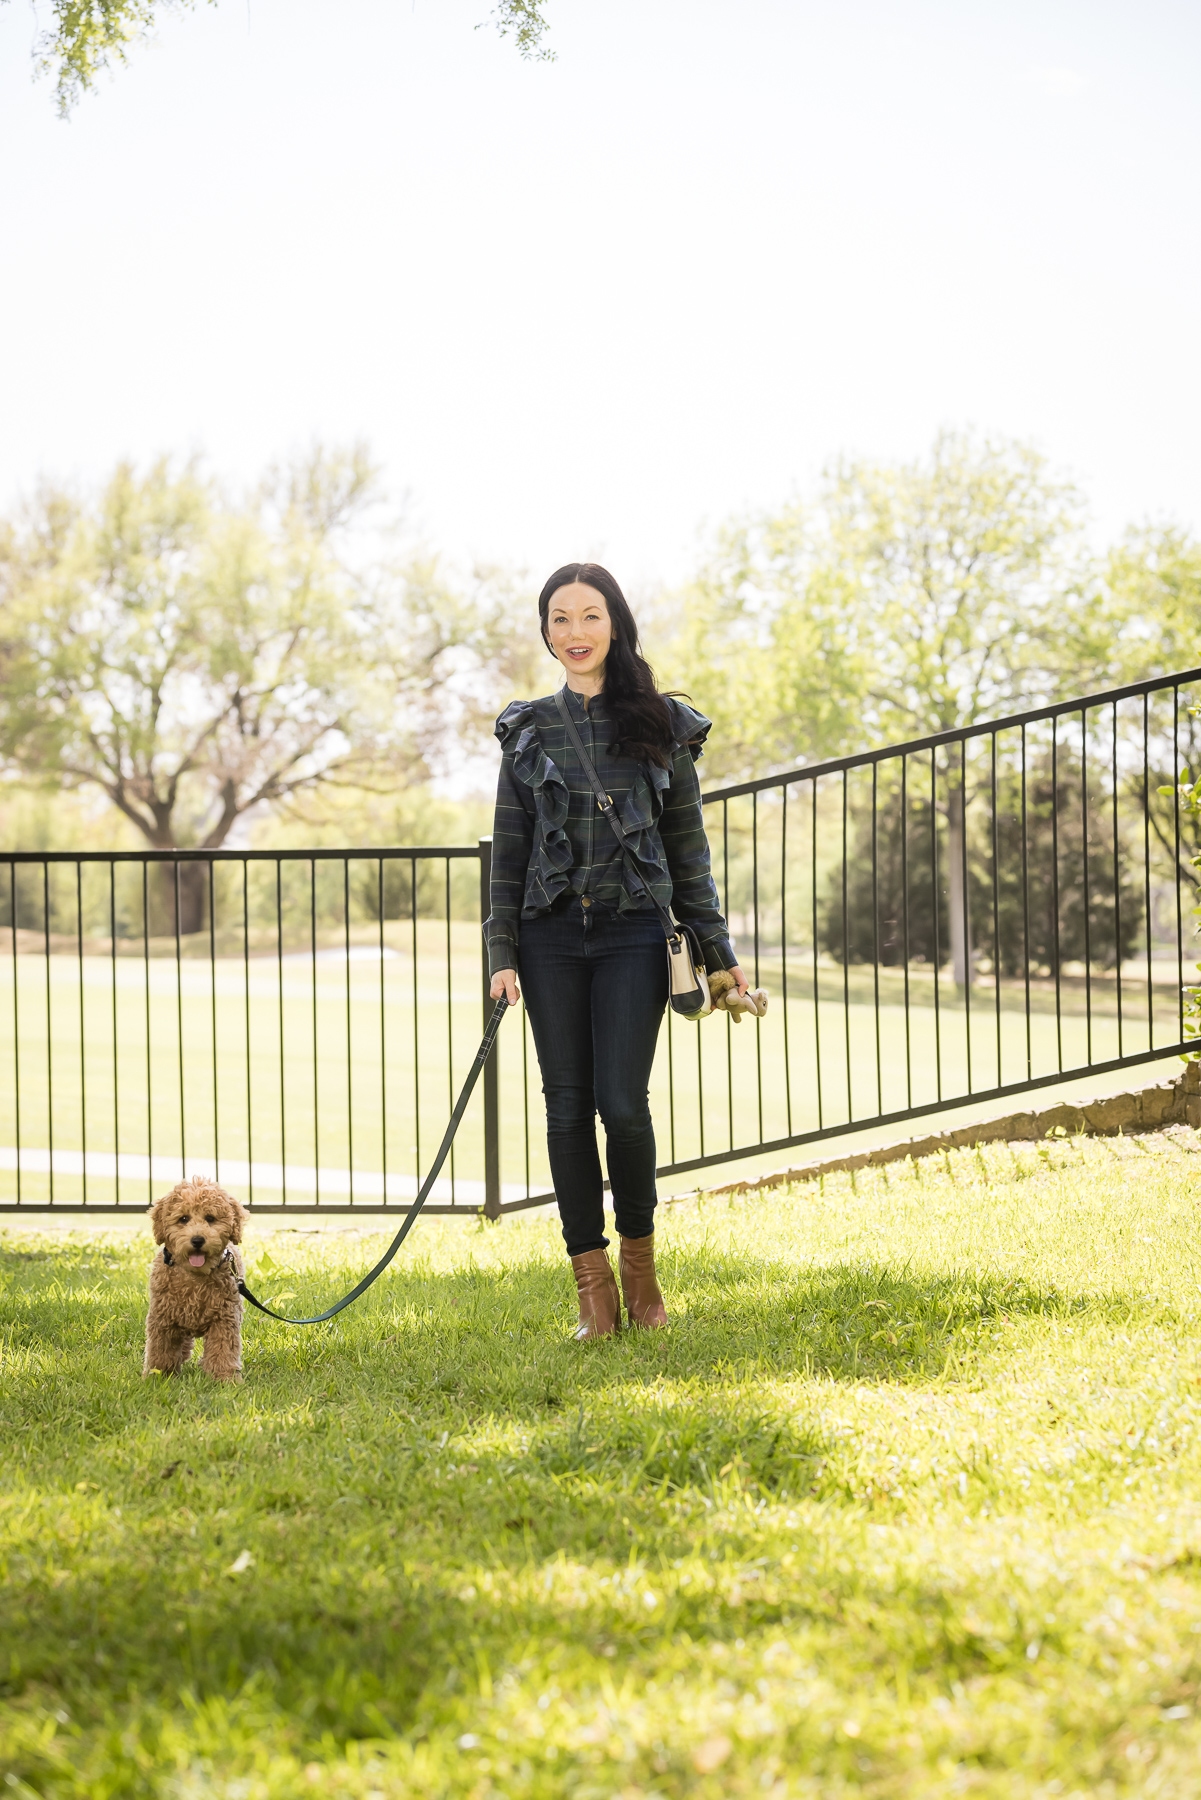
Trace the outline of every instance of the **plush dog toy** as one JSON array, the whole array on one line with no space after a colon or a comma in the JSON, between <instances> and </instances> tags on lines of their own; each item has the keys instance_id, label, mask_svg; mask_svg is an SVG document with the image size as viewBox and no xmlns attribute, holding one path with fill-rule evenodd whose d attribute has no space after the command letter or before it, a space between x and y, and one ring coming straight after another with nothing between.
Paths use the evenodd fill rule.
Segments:
<instances>
[{"instance_id":1,"label":"plush dog toy","mask_svg":"<svg viewBox=\"0 0 1201 1800\"><path fill-rule=\"evenodd\" d=\"M707 976L713 1010L725 1010L735 1024L740 1023L743 1013L762 1018L767 1011L768 997L764 989L748 989L744 995L739 995L734 977L724 970L719 970Z\"/></svg>"},{"instance_id":2,"label":"plush dog toy","mask_svg":"<svg viewBox=\"0 0 1201 1800\"><path fill-rule=\"evenodd\" d=\"M155 1239L163 1248L151 1264L144 1373L178 1374L190 1357L196 1337L205 1339L200 1368L220 1380L241 1380L241 1323L244 1303L237 1287L245 1271L238 1249L247 1215L239 1202L217 1184L202 1177L193 1177L157 1200L149 1210Z\"/></svg>"}]
</instances>

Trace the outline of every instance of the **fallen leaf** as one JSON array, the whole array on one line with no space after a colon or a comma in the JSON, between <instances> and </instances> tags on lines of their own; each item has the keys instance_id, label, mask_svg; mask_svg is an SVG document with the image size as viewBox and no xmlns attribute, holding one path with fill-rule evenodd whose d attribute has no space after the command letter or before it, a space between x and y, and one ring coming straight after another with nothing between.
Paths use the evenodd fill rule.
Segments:
<instances>
[{"instance_id":1,"label":"fallen leaf","mask_svg":"<svg viewBox=\"0 0 1201 1800\"><path fill-rule=\"evenodd\" d=\"M225 1572L232 1575L238 1575L249 1569L254 1560L252 1553L244 1548Z\"/></svg>"}]
</instances>

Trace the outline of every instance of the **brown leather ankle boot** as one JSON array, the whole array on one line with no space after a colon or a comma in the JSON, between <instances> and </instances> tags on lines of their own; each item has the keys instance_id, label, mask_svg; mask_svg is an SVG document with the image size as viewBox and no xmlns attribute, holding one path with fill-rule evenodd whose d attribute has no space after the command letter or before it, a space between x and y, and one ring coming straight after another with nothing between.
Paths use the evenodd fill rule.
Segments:
<instances>
[{"instance_id":1,"label":"brown leather ankle boot","mask_svg":"<svg viewBox=\"0 0 1201 1800\"><path fill-rule=\"evenodd\" d=\"M577 1342L614 1334L619 1327L621 1303L616 1281L606 1251L597 1249L570 1258L576 1279L579 1307L579 1324L574 1336Z\"/></svg>"},{"instance_id":2,"label":"brown leather ankle boot","mask_svg":"<svg viewBox=\"0 0 1201 1800\"><path fill-rule=\"evenodd\" d=\"M654 1258L654 1232L646 1237L638 1239L620 1238L619 1273L630 1325L652 1328L665 1326L668 1322L664 1301L656 1276Z\"/></svg>"}]
</instances>

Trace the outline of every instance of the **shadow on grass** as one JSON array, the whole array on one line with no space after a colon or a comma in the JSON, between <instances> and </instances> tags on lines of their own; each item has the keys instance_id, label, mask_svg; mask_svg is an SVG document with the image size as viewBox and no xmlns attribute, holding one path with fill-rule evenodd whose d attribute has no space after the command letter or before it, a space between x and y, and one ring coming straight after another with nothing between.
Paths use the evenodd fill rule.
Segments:
<instances>
[{"instance_id":1,"label":"shadow on grass","mask_svg":"<svg viewBox=\"0 0 1201 1800\"><path fill-rule=\"evenodd\" d=\"M846 1558L824 1561L814 1581L781 1587L759 1560L722 1579L670 1591L653 1565L647 1581L614 1554L609 1574L582 1587L568 1568L558 1582L526 1581L519 1596L482 1592L469 1579L470 1553L448 1528L441 1558L387 1565L383 1543L314 1546L312 1527L272 1546L256 1535L255 1576L241 1583L218 1572L229 1551L221 1550L200 1580L200 1557L167 1548L157 1571L138 1564L131 1547L69 1586L29 1585L9 1611L15 1647L0 1684L9 1702L62 1704L75 1725L107 1735L112 1756L127 1754L141 1777L156 1758L164 1710L186 1718L217 1702L248 1704L277 1752L287 1747L301 1761L349 1741L429 1733L476 1712L472 1697L535 1670L573 1694L599 1689L610 1670L650 1672L703 1646L800 1631L831 1640L856 1637L860 1680L890 1682L895 1654L915 1657L904 1630L912 1616L923 1620L914 1670L945 1685L992 1669L1024 1674L1027 1627L1018 1616L999 1627L995 1642L976 1642L956 1623L965 1599L919 1573L905 1587ZM10 1766L35 1784L42 1769L35 1754ZM570 1559L586 1548L576 1537L557 1547ZM107 1792L161 1792L134 1784Z\"/></svg>"},{"instance_id":2,"label":"shadow on grass","mask_svg":"<svg viewBox=\"0 0 1201 1800\"><path fill-rule=\"evenodd\" d=\"M918 1572L906 1594L868 1559L827 1554L824 1521L791 1516L786 1527L815 1568L812 1580L779 1582L763 1550L755 1509L759 1501L856 1503L847 1483L857 1448L733 1386L673 1397L613 1379L569 1409L558 1404L515 1436L466 1417L412 1418L381 1405L378 1384L364 1373L328 1407L239 1418L241 1395L188 1380L140 1391L143 1431L89 1444L88 1464L43 1470L40 1494L22 1497L22 1543L11 1546L0 1695L56 1697L78 1721L128 1720L133 1709L152 1739L155 1706L251 1696L266 1716L278 1713L301 1760L328 1732L341 1741L428 1729L466 1697L536 1655L565 1687L597 1680L598 1657L625 1671L688 1646L796 1629L864 1634L866 1664L890 1665L889 1621L900 1607L921 1613L925 1663L943 1679L967 1679L995 1653L954 1637L952 1599ZM90 1468L79 1519L66 1519L79 1466ZM668 1573L674 1559L701 1552L688 1581L676 1587ZM1026 1637L1018 1620L1004 1658L1021 1670Z\"/></svg>"},{"instance_id":3,"label":"shadow on grass","mask_svg":"<svg viewBox=\"0 0 1201 1800\"><path fill-rule=\"evenodd\" d=\"M819 1376L844 1382L917 1383L975 1375L981 1354L993 1354L1009 1328L1038 1319L1130 1319L1144 1313L1164 1317L1163 1303L1126 1295L1070 1294L1028 1280L958 1272L931 1275L872 1261L814 1267L772 1266L755 1257L675 1255L663 1282L673 1326L662 1334L626 1330L611 1342L580 1346L569 1342L576 1315L569 1280L555 1269L533 1265L498 1278L484 1269L443 1275L400 1273L387 1298L396 1323L385 1347L402 1356L425 1337L440 1350L437 1381L440 1389L491 1404L511 1386L536 1400L552 1365L563 1377L551 1389L582 1393L651 1380L722 1386L750 1376ZM260 1352L274 1356L263 1337Z\"/></svg>"},{"instance_id":4,"label":"shadow on grass","mask_svg":"<svg viewBox=\"0 0 1201 1800\"><path fill-rule=\"evenodd\" d=\"M243 1329L248 1380L269 1385L311 1375L316 1394L381 1381L392 1396L508 1410L572 1403L572 1397L664 1380L722 1388L745 1377L817 1376L844 1382L914 1384L973 1376L1011 1328L1036 1319L1118 1320L1171 1315L1163 1300L1124 1294L1073 1294L1017 1276L1008 1278L965 1271L938 1274L868 1260L806 1267L705 1250L673 1252L662 1274L672 1325L666 1332L623 1331L613 1340L581 1346L571 1341L577 1313L568 1269L538 1260L499 1270L471 1262L441 1273L419 1262L394 1269L354 1307L323 1327L288 1327L248 1310ZM37 1348L54 1358L94 1345L130 1365L145 1317L144 1272L95 1255L67 1260L0 1251L0 1329L10 1349ZM302 1310L325 1305L350 1277L275 1271L267 1283L250 1278L265 1296Z\"/></svg>"},{"instance_id":5,"label":"shadow on grass","mask_svg":"<svg viewBox=\"0 0 1201 1800\"><path fill-rule=\"evenodd\" d=\"M1117 1296L1071 1296L1018 1279L917 1273L874 1262L805 1269L748 1255L680 1250L664 1261L672 1330L579 1347L566 1337L574 1315L568 1271L552 1262L437 1272L409 1263L331 1326L306 1331L248 1319L246 1386L218 1388L193 1369L177 1382L140 1380L145 1257L88 1254L9 1262L0 1328L12 1352L3 1401L8 1582L2 1603L0 1689L18 1708L49 1695L91 1730L115 1720L132 1757L154 1758L155 1711L250 1696L304 1761L329 1733L340 1741L433 1729L484 1682L536 1653L556 1679L596 1681L593 1657L619 1669L668 1655L672 1646L783 1630L856 1631L864 1672L889 1665L891 1622L921 1617L921 1667L943 1683L989 1667L1027 1669L1025 1620L978 1644L953 1624L951 1599L920 1569L904 1593L866 1559L822 1552L823 1520L843 1505L862 1510L858 1438L826 1429L821 1394L774 1391L770 1382L806 1373L837 1382L910 1384L972 1376L1010 1332L1040 1319L1126 1322L1149 1307ZM821 1517L786 1525L812 1563L812 1579L777 1583L753 1533L760 1500L789 1508L816 1498ZM341 1284L309 1271L286 1280L306 1306ZM663 1571L693 1552L702 1574L674 1589ZM13 1769L36 1786L42 1777L33 1748ZM735 1578L701 1579L716 1563L742 1559ZM650 1570L642 1587L628 1567L633 1556Z\"/></svg>"}]
</instances>

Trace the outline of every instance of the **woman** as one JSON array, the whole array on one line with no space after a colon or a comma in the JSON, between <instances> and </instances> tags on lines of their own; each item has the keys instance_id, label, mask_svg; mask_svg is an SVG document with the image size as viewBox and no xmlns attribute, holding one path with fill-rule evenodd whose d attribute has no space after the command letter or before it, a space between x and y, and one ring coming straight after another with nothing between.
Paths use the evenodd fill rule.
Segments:
<instances>
[{"instance_id":1,"label":"woman","mask_svg":"<svg viewBox=\"0 0 1201 1800\"><path fill-rule=\"evenodd\" d=\"M624 1297L631 1325L658 1326L668 1322L654 1267L655 1147L647 1088L667 993L664 931L647 891L629 871L572 745L554 696L509 705L495 725L503 751L494 827L490 917L486 923L492 998L517 1002L519 970L543 1078L550 1166L567 1249L578 1286L580 1340L613 1334L620 1322L620 1301L604 1234L603 1185L595 1132L596 1112L604 1123ZM661 694L639 648L636 623L615 579L596 563L570 563L552 574L538 600L543 640L566 671L564 698L580 736L614 802L626 835L655 898L697 931L708 970L728 969L742 995L748 985L733 953L713 882L694 766L711 722L673 696Z\"/></svg>"}]
</instances>

